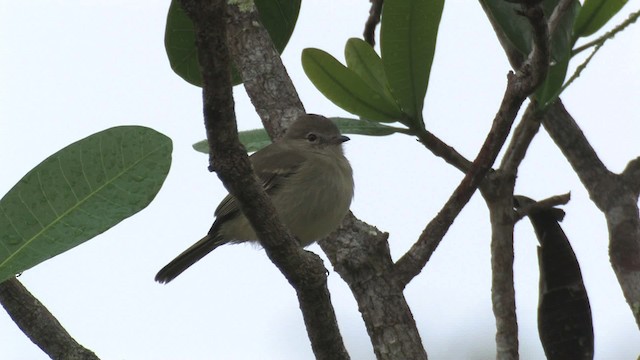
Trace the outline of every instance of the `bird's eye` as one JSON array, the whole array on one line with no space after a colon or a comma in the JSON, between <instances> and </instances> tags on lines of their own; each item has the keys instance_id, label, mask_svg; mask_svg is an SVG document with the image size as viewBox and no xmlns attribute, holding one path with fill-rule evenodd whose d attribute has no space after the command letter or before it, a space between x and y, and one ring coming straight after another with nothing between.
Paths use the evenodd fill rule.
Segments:
<instances>
[{"instance_id":1,"label":"bird's eye","mask_svg":"<svg viewBox=\"0 0 640 360\"><path fill-rule=\"evenodd\" d=\"M307 136L307 140L310 142L315 142L317 139L317 135L313 133L309 133Z\"/></svg>"}]
</instances>

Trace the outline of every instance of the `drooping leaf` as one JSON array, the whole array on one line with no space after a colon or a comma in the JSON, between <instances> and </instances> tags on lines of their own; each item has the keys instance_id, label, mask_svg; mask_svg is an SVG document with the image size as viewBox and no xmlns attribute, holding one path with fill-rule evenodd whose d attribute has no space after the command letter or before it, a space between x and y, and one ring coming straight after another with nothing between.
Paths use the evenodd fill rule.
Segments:
<instances>
[{"instance_id":1,"label":"drooping leaf","mask_svg":"<svg viewBox=\"0 0 640 360\"><path fill-rule=\"evenodd\" d=\"M170 168L172 144L170 139L154 130L138 126L121 126L102 131L70 145L47 158L24 176L0 201L0 282L37 264L70 249L103 232L146 207L153 199L161 187Z\"/></svg>"},{"instance_id":2,"label":"drooping leaf","mask_svg":"<svg viewBox=\"0 0 640 360\"><path fill-rule=\"evenodd\" d=\"M370 86L357 74L343 65L331 55L319 49L307 48L302 51L302 65L307 76L321 93L338 106L354 114L374 121L387 122L395 122L403 118L403 114L395 103L388 100Z\"/></svg>"},{"instance_id":3,"label":"drooping leaf","mask_svg":"<svg viewBox=\"0 0 640 360\"><path fill-rule=\"evenodd\" d=\"M381 136L390 135L396 133L400 133L411 134L410 130L401 128L384 125L377 122L347 118L335 117L330 119L336 123L342 134L357 134L373 136ZM239 138L242 143L249 152L255 152L270 144L271 141L267 133L264 129L254 129L254 130L239 131ZM208 153L209 150L207 140L203 140L192 145L197 152Z\"/></svg>"},{"instance_id":4,"label":"drooping leaf","mask_svg":"<svg viewBox=\"0 0 640 360\"><path fill-rule=\"evenodd\" d=\"M348 68L353 71L358 75L371 87L391 102L396 102L390 91L388 82L382 61L371 45L359 38L352 38L347 41L345 48L345 58Z\"/></svg>"},{"instance_id":5,"label":"drooping leaf","mask_svg":"<svg viewBox=\"0 0 640 360\"><path fill-rule=\"evenodd\" d=\"M435 51L437 34L444 3L444 0L386 0L383 5L381 24L381 50L384 67L392 93L404 112L415 121L415 125L422 126L422 111Z\"/></svg>"},{"instance_id":6,"label":"drooping leaf","mask_svg":"<svg viewBox=\"0 0 640 360\"><path fill-rule=\"evenodd\" d=\"M585 0L582 8L579 13L574 26L574 34L578 37L585 37L591 35L603 27L614 15L618 13L629 0Z\"/></svg>"},{"instance_id":7,"label":"drooping leaf","mask_svg":"<svg viewBox=\"0 0 640 360\"><path fill-rule=\"evenodd\" d=\"M172 0L168 12L165 33L165 47L172 70L186 81L196 86L202 86L202 79L199 67L195 42L195 32L193 24L176 0ZM255 5L258 10L261 21L267 30L277 50L282 53L288 42L294 29L300 9L301 0L255 0ZM232 71L234 86L242 82L235 66Z\"/></svg>"},{"instance_id":8,"label":"drooping leaf","mask_svg":"<svg viewBox=\"0 0 640 360\"><path fill-rule=\"evenodd\" d=\"M547 359L553 360L576 359L593 359L594 347L594 339L592 317L588 295L582 277L579 263L566 235L560 226L559 222L564 214L561 210L553 208L532 212L529 216L540 244L538 251L540 274L538 317L538 328L541 340Z\"/></svg>"}]
</instances>

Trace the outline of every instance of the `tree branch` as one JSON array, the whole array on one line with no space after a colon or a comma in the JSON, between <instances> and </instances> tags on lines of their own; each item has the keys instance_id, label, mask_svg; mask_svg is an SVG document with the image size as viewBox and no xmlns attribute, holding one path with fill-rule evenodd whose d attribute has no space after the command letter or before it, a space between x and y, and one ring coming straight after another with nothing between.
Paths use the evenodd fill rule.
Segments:
<instances>
[{"instance_id":1,"label":"tree branch","mask_svg":"<svg viewBox=\"0 0 640 360\"><path fill-rule=\"evenodd\" d=\"M363 34L364 40L368 43L373 47L375 44L375 31L377 26L380 22L381 12L382 12L383 0L370 0L371 4L371 7L369 12L369 16L366 22Z\"/></svg>"},{"instance_id":2,"label":"tree branch","mask_svg":"<svg viewBox=\"0 0 640 360\"><path fill-rule=\"evenodd\" d=\"M231 55L236 66L240 72L244 87L248 94L267 131L274 140L284 134L284 130L301 114L305 113L304 107L275 47L272 42L266 29L262 25L255 7L252 3L250 8L241 10L237 5L229 6L227 23L228 29L227 39Z\"/></svg>"},{"instance_id":3,"label":"tree branch","mask_svg":"<svg viewBox=\"0 0 640 360\"><path fill-rule=\"evenodd\" d=\"M471 169L472 162L467 159L453 148L444 142L426 129L423 129L418 132L417 136L419 141L436 156L440 157L463 173L467 173Z\"/></svg>"},{"instance_id":4,"label":"tree branch","mask_svg":"<svg viewBox=\"0 0 640 360\"><path fill-rule=\"evenodd\" d=\"M567 113L560 100L557 100L544 115L543 124L546 130L567 159L589 193L591 199L604 214L608 225L610 242L609 253L611 262L626 299L632 311L637 324L640 328L640 217L638 209L638 193L637 178L632 182L627 182L636 167L635 160L631 162L631 170L620 175L614 174L607 169L598 157L574 119Z\"/></svg>"},{"instance_id":5,"label":"tree branch","mask_svg":"<svg viewBox=\"0 0 640 360\"><path fill-rule=\"evenodd\" d=\"M518 337L518 325L516 313L513 265L514 259L513 236L514 229L513 192L516 178L502 171L491 175L490 185L482 188L481 192L486 201L489 209L492 234L491 241L491 256L492 286L491 290L492 306L496 323L496 348L497 352L496 359L501 360L517 360L519 344Z\"/></svg>"},{"instance_id":6,"label":"tree branch","mask_svg":"<svg viewBox=\"0 0 640 360\"><path fill-rule=\"evenodd\" d=\"M532 141L539 129L541 124L539 116L536 111L537 104L534 102L530 102L518 126L515 128L513 137L506 149L505 154L501 162L500 169L503 172L511 176L515 176L518 168L523 160Z\"/></svg>"},{"instance_id":7,"label":"tree branch","mask_svg":"<svg viewBox=\"0 0 640 360\"><path fill-rule=\"evenodd\" d=\"M404 286L420 272L459 213L469 200L491 167L504 143L519 109L526 98L531 94L544 78L548 67L549 51L548 47L547 26L541 8L535 5L526 5L524 13L531 23L534 30L534 46L532 52L527 60L516 74L509 73L507 87L498 112L493 122L492 127L484 143L470 169L436 217L428 224L418 240L407 253L397 261L395 270L400 283Z\"/></svg>"},{"instance_id":8,"label":"tree branch","mask_svg":"<svg viewBox=\"0 0 640 360\"><path fill-rule=\"evenodd\" d=\"M37 299L14 277L0 283L0 302L12 319L27 336L34 343L52 359L77 360L93 360L98 358L93 352L85 348L74 340L71 336L41 302Z\"/></svg>"},{"instance_id":9,"label":"tree branch","mask_svg":"<svg viewBox=\"0 0 640 360\"><path fill-rule=\"evenodd\" d=\"M329 258L335 269L349 286L357 302L378 360L407 359L418 360L427 358L414 318L403 294L403 290L393 276L393 262L389 251L388 234L379 232L376 228L361 221L349 214L342 228L331 236L319 242L323 250Z\"/></svg>"},{"instance_id":10,"label":"tree branch","mask_svg":"<svg viewBox=\"0 0 640 360\"><path fill-rule=\"evenodd\" d=\"M300 248L295 239L279 220L273 205L253 173L247 154L238 139L231 88L229 51L226 42L226 28L225 24L227 16L226 1L182 0L182 6L193 22L196 33L196 44L203 77L203 89L204 117L210 149L210 169L215 170L227 189L239 201L242 210L256 232L268 256L296 290L312 347L317 359L349 359L340 334L334 311L331 304L326 279L326 270L318 256Z\"/></svg>"}]
</instances>

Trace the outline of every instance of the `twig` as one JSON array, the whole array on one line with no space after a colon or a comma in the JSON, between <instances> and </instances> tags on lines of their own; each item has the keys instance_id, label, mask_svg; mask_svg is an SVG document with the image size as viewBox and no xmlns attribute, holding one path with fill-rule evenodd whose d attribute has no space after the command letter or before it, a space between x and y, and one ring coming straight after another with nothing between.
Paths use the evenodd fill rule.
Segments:
<instances>
[{"instance_id":1,"label":"twig","mask_svg":"<svg viewBox=\"0 0 640 360\"><path fill-rule=\"evenodd\" d=\"M515 177L517 174L517 170L524 158L531 142L537 133L541 125L539 115L536 110L537 108L536 103L530 102L520 122L514 131L514 134L505 152L505 154L501 162L500 169L504 173Z\"/></svg>"},{"instance_id":2,"label":"twig","mask_svg":"<svg viewBox=\"0 0 640 360\"><path fill-rule=\"evenodd\" d=\"M581 46L574 49L571 54L572 57L589 48L595 46L601 45L608 40L613 38L619 32L623 30L628 26L636 22L640 15L640 10L637 10L629 15L627 19L617 26L600 37Z\"/></svg>"},{"instance_id":3,"label":"twig","mask_svg":"<svg viewBox=\"0 0 640 360\"><path fill-rule=\"evenodd\" d=\"M466 173L471 167L471 162L453 148L427 130L422 129L417 135L419 141L436 156L440 157L464 173Z\"/></svg>"},{"instance_id":4,"label":"twig","mask_svg":"<svg viewBox=\"0 0 640 360\"><path fill-rule=\"evenodd\" d=\"M526 216L528 216L533 213L538 212L543 210L547 211L557 206L566 205L570 200L570 192L565 194L553 196L543 200L535 201L527 197L520 195L514 196L514 199L517 203L515 207L516 208L517 220L519 220ZM560 219L563 217L559 216L555 219ZM555 209L563 212L561 209Z\"/></svg>"},{"instance_id":5,"label":"twig","mask_svg":"<svg viewBox=\"0 0 640 360\"><path fill-rule=\"evenodd\" d=\"M371 7L369 12L369 16L366 22L363 34L364 40L368 43L373 47L375 44L375 30L380 21L383 3L383 0L370 0L371 4Z\"/></svg>"},{"instance_id":6,"label":"twig","mask_svg":"<svg viewBox=\"0 0 640 360\"><path fill-rule=\"evenodd\" d=\"M58 321L39 300L34 297L15 277L0 283L0 302L10 316L25 334L52 359L90 360L99 359L94 353L76 342Z\"/></svg>"},{"instance_id":7,"label":"twig","mask_svg":"<svg viewBox=\"0 0 640 360\"><path fill-rule=\"evenodd\" d=\"M233 106L230 72L230 61L226 33L227 9L225 0L208 1L202 0L181 0L183 8L193 22L196 33L196 44L203 77L203 95L205 123L210 150L210 168L215 171L231 194L239 201L242 210L256 232L268 256L296 290L313 351L317 359L349 359L341 337L327 287L326 272L321 260L317 255L300 249L295 239L279 220L273 204L257 182L245 150L239 142Z\"/></svg>"}]
</instances>

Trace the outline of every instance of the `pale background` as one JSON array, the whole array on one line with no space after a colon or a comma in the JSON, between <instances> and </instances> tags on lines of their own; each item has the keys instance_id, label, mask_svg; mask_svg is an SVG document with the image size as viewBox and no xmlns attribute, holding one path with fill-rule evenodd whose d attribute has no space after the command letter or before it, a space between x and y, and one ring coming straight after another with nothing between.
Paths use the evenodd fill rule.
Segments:
<instances>
[{"instance_id":1,"label":"pale background","mask_svg":"<svg viewBox=\"0 0 640 360\"><path fill-rule=\"evenodd\" d=\"M148 208L91 241L23 273L19 280L54 313L78 342L95 351L103 359L312 359L312 354L293 290L260 249L243 245L220 248L166 287L153 282L154 274L172 258L202 236L211 225L213 209L226 193L218 178L206 171L207 157L192 150L191 144L204 138L200 91L172 73L162 44L168 1L5 1L0 2L0 194L9 190L25 173L49 155L72 142L114 125L135 124L152 127L174 140L173 165L162 191ZM488 212L477 194L459 217L424 270L405 291L430 359L494 359L494 322L491 310ZM504 91L509 65L477 1L448 1L445 7L425 111L427 127L470 159L474 157L490 125ZM354 137L345 146L355 172L356 194L352 209L358 217L390 233L390 245L395 259L405 252L461 179L462 174L428 152L412 138L397 135L383 138ZM609 264L605 221L548 135L541 130L520 170L517 192L537 199L572 191L564 227L580 260L593 311L597 359L635 359L640 353L640 335ZM639 156L640 26L635 25L608 43L579 80L562 97L609 169L620 172L629 160ZM343 60L343 47L348 37L360 37L369 9L368 0L324 1L304 0L298 25L283 58L308 112L330 116L347 115L320 95L303 73L299 58L303 47L318 47ZM522 360L544 358L536 329L537 281L536 240L528 220L516 225L516 291ZM374 359L372 348L351 293L335 272L328 277L342 334L353 359ZM45 355L24 336L4 311L0 311L0 359L46 359ZM235 89L239 128L254 129L261 124L241 86ZM620 23L640 2L631 1L613 23ZM315 244L308 249L321 253Z\"/></svg>"}]
</instances>

